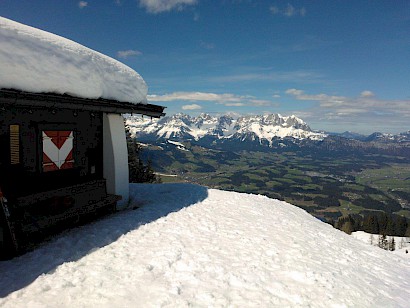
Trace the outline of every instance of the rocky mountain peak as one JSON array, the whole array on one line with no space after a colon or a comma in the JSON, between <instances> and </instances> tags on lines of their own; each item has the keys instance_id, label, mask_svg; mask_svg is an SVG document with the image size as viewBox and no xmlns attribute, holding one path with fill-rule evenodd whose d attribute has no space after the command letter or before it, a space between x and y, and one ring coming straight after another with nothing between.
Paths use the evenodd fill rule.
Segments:
<instances>
[{"instance_id":1,"label":"rocky mountain peak","mask_svg":"<svg viewBox=\"0 0 410 308\"><path fill-rule=\"evenodd\" d=\"M271 143L273 139L289 138L300 139L311 139L318 140L323 139L326 135L322 133L313 132L305 122L295 116L284 117L280 114L254 115L243 116L236 119L230 116L226 116L214 117L204 112L195 118L185 114L179 113L168 117L165 117L160 120L152 120L151 124L136 122L130 118L128 121L129 126L132 127L136 135L145 138L155 139L162 138L175 138L181 140L188 140L190 139L199 140L205 137L220 139L230 139L247 140Z\"/></svg>"}]
</instances>

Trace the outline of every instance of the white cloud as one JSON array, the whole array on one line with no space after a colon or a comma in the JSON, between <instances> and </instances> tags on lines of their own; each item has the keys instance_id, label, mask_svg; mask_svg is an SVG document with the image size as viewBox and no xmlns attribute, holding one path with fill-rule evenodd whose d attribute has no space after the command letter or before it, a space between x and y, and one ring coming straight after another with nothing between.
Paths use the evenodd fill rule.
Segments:
<instances>
[{"instance_id":1,"label":"white cloud","mask_svg":"<svg viewBox=\"0 0 410 308\"><path fill-rule=\"evenodd\" d=\"M321 93L319 94L308 95L303 90L293 89L287 89L286 93L301 101L309 101L317 103L309 109L303 109L307 118L317 122L328 121L333 125L338 125L347 129L352 125L359 127L364 131L367 126L368 132L376 131L378 127L386 127L387 122L390 127L402 127L402 131L408 130L410 121L410 100L386 100L378 99L372 92L367 90L360 93L359 97L351 97L330 95Z\"/></svg>"},{"instance_id":2,"label":"white cloud","mask_svg":"<svg viewBox=\"0 0 410 308\"><path fill-rule=\"evenodd\" d=\"M258 106L267 106L272 105L272 102L267 100L253 99L248 100L253 104L251 105Z\"/></svg>"},{"instance_id":3,"label":"white cloud","mask_svg":"<svg viewBox=\"0 0 410 308\"><path fill-rule=\"evenodd\" d=\"M202 106L201 106L197 104L192 104L190 105L186 105L182 106L182 109L185 110L197 110L202 109Z\"/></svg>"},{"instance_id":4,"label":"white cloud","mask_svg":"<svg viewBox=\"0 0 410 308\"><path fill-rule=\"evenodd\" d=\"M366 90L362 92L361 92L360 96L363 97L373 97L374 95L374 93L370 91Z\"/></svg>"},{"instance_id":5,"label":"white cloud","mask_svg":"<svg viewBox=\"0 0 410 308\"><path fill-rule=\"evenodd\" d=\"M283 14L286 16L290 17L295 15L296 14L296 10L293 6L288 3L287 7L286 8L285 10L284 8Z\"/></svg>"},{"instance_id":6,"label":"white cloud","mask_svg":"<svg viewBox=\"0 0 410 308\"><path fill-rule=\"evenodd\" d=\"M270 71L264 72L257 71L243 74L229 75L213 77L211 81L218 82L233 82L256 81L264 81L287 82L302 82L313 83L321 81L324 77L319 73L314 71L302 70L297 71L279 72L274 72Z\"/></svg>"},{"instance_id":7,"label":"white cloud","mask_svg":"<svg viewBox=\"0 0 410 308\"><path fill-rule=\"evenodd\" d=\"M177 92L173 93L155 97L154 101L173 101L177 100L200 101L213 101L222 103L225 102L239 102L243 97L232 94L219 94L203 92Z\"/></svg>"},{"instance_id":8,"label":"white cloud","mask_svg":"<svg viewBox=\"0 0 410 308\"><path fill-rule=\"evenodd\" d=\"M300 8L296 8L292 5L288 3L286 7L281 9L280 7L273 5L270 8L271 13L274 15L282 15L287 17L300 16L305 16L306 14L306 9L303 7L299 9Z\"/></svg>"},{"instance_id":9,"label":"white cloud","mask_svg":"<svg viewBox=\"0 0 410 308\"><path fill-rule=\"evenodd\" d=\"M145 8L149 13L156 14L173 10L181 10L186 6L193 5L197 4L197 0L139 0L140 6Z\"/></svg>"},{"instance_id":10,"label":"white cloud","mask_svg":"<svg viewBox=\"0 0 410 308\"><path fill-rule=\"evenodd\" d=\"M238 107L245 106L245 104L243 103L226 103L223 105L230 107Z\"/></svg>"},{"instance_id":11,"label":"white cloud","mask_svg":"<svg viewBox=\"0 0 410 308\"><path fill-rule=\"evenodd\" d=\"M287 94L293 95L295 96L299 96L303 94L303 91L302 90L298 90L293 88L291 89L289 89L284 92Z\"/></svg>"},{"instance_id":12,"label":"white cloud","mask_svg":"<svg viewBox=\"0 0 410 308\"><path fill-rule=\"evenodd\" d=\"M189 101L194 102L198 101L207 102L213 102L227 106L237 107L242 106L266 106L271 104L271 102L266 100L259 100L252 96L241 96L233 94L228 93L220 94L204 92L176 92L163 95L148 95L148 100L151 102L159 102L182 101Z\"/></svg>"},{"instance_id":13,"label":"white cloud","mask_svg":"<svg viewBox=\"0 0 410 308\"><path fill-rule=\"evenodd\" d=\"M213 101L222 103L223 102L238 102L243 98L240 96L236 96L232 94L219 94L203 92L175 92L170 94L160 95L149 95L148 98L151 101L160 101L164 102L169 101L183 100L192 101Z\"/></svg>"},{"instance_id":14,"label":"white cloud","mask_svg":"<svg viewBox=\"0 0 410 308\"><path fill-rule=\"evenodd\" d=\"M319 101L323 103L323 104L332 103L342 103L347 100L347 98L342 96L332 96L325 94L321 93L323 94L308 95L304 93L304 91L296 89L289 89L284 92L287 94L289 94L294 96L299 100L315 101Z\"/></svg>"},{"instance_id":15,"label":"white cloud","mask_svg":"<svg viewBox=\"0 0 410 308\"><path fill-rule=\"evenodd\" d=\"M138 56L143 54L140 51L136 50L125 50L123 51L118 51L117 53L117 57L125 59L132 56Z\"/></svg>"},{"instance_id":16,"label":"white cloud","mask_svg":"<svg viewBox=\"0 0 410 308\"><path fill-rule=\"evenodd\" d=\"M82 9L88 6L88 2L84 1L79 1L78 5L80 9Z\"/></svg>"}]
</instances>

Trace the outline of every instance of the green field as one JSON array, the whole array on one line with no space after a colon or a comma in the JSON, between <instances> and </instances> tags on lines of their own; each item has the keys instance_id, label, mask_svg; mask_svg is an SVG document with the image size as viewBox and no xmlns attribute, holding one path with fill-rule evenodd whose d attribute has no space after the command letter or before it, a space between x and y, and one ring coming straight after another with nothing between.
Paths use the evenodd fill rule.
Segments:
<instances>
[{"instance_id":1,"label":"green field","mask_svg":"<svg viewBox=\"0 0 410 308\"><path fill-rule=\"evenodd\" d=\"M361 184L379 189L385 192L388 192L392 190L398 190L405 191L410 193L410 164L392 164L392 165L378 169L366 169L356 175L356 181Z\"/></svg>"},{"instance_id":2,"label":"green field","mask_svg":"<svg viewBox=\"0 0 410 308\"><path fill-rule=\"evenodd\" d=\"M372 211L384 211L388 213L396 213L410 218L410 159L406 159L383 155L337 155L333 153L318 153L312 155L300 152L251 152L247 151L231 152L205 149L198 146L191 147L187 144L188 151L182 151L172 148L162 151L158 149L150 152L150 158L155 162L161 173L176 175L172 177L162 177L163 182L169 182L188 181L213 188L265 195L284 200L301 207L324 220L334 220L343 215L356 214Z\"/></svg>"}]
</instances>

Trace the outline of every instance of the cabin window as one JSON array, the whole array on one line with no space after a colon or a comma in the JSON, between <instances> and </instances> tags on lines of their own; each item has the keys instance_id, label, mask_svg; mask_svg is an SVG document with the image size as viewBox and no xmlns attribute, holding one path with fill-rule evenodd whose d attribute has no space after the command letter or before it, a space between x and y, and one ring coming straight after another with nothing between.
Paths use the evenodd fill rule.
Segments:
<instances>
[{"instance_id":1,"label":"cabin window","mask_svg":"<svg viewBox=\"0 0 410 308\"><path fill-rule=\"evenodd\" d=\"M54 171L59 170L68 169L72 169L74 166L73 151L74 139L74 135L73 131L63 130L48 130L46 131L42 131L43 157L42 167L44 172Z\"/></svg>"},{"instance_id":2,"label":"cabin window","mask_svg":"<svg viewBox=\"0 0 410 308\"><path fill-rule=\"evenodd\" d=\"M20 162L20 149L19 130L19 125L10 125L10 162L12 165L21 163Z\"/></svg>"}]
</instances>

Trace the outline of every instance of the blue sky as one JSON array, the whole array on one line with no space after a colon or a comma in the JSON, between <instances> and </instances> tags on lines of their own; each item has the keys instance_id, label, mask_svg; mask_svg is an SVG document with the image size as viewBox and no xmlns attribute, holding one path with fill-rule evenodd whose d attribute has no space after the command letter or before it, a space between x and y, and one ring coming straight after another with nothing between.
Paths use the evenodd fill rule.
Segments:
<instances>
[{"instance_id":1,"label":"blue sky","mask_svg":"<svg viewBox=\"0 0 410 308\"><path fill-rule=\"evenodd\" d=\"M275 113L286 115L294 114L302 118L314 129L333 131L349 130L364 133L379 131L396 133L410 130L410 0L381 1L317 0L313 1L201 0L93 0L86 1L49 0L0 0L0 15L7 18L66 37L121 61L139 72L149 85L149 102L166 106L168 114L183 112L194 115L204 112L216 115L228 113L235 115Z\"/></svg>"}]
</instances>

